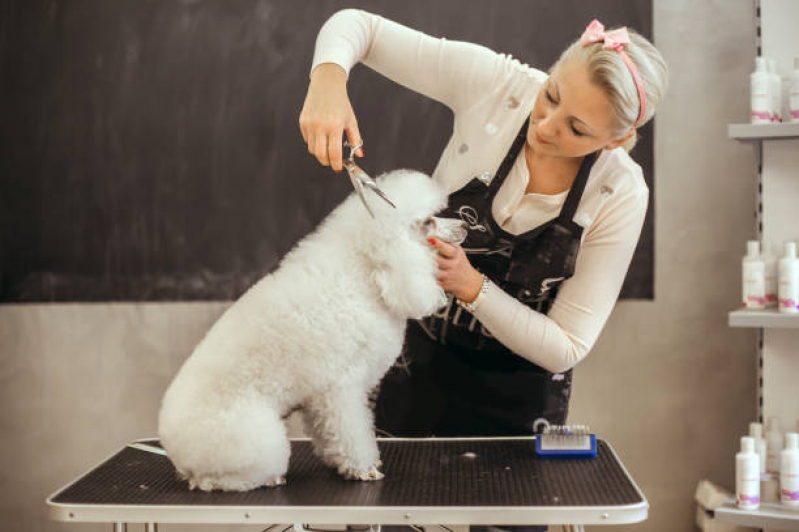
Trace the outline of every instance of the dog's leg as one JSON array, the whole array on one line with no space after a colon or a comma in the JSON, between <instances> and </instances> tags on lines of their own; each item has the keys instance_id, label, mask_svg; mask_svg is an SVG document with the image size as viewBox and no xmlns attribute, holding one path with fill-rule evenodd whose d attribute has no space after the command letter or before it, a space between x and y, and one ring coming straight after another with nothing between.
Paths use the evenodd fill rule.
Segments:
<instances>
[{"instance_id":1,"label":"dog's leg","mask_svg":"<svg viewBox=\"0 0 799 532\"><path fill-rule=\"evenodd\" d=\"M377 469L381 464L374 431L373 414L369 408L366 394L356 386L342 386L333 390L329 389L313 398L308 404L306 412L306 424L316 447L324 462L337 468L338 472L349 479L370 480L378 480L385 476Z\"/></svg>"}]
</instances>

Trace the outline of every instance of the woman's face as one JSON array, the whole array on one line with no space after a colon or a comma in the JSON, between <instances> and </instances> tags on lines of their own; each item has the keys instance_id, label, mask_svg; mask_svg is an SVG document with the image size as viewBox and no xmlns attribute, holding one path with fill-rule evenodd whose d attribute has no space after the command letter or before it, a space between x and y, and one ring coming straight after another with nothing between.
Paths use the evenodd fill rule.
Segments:
<instances>
[{"instance_id":1,"label":"woman's face","mask_svg":"<svg viewBox=\"0 0 799 532\"><path fill-rule=\"evenodd\" d=\"M603 90L592 84L583 65L574 60L557 66L541 88L531 115L527 136L527 142L532 150L543 155L577 158L602 148L612 149L622 144L631 135L627 135L619 139L612 139L612 108Z\"/></svg>"}]
</instances>

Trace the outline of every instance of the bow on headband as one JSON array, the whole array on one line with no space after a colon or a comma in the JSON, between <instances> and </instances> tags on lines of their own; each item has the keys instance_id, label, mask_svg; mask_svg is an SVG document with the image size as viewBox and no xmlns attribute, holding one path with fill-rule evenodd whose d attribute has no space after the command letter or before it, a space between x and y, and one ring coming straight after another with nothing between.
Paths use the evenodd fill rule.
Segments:
<instances>
[{"instance_id":1,"label":"bow on headband","mask_svg":"<svg viewBox=\"0 0 799 532\"><path fill-rule=\"evenodd\" d=\"M617 52L628 67L632 75L638 91L640 106L640 112L636 122L636 126L640 123L644 116L646 99L642 81L635 65L624 50L624 45L631 43L626 27L606 32L604 30L604 25L594 18L581 36L581 43L583 47L587 46L594 43L603 42L602 49L612 49Z\"/></svg>"},{"instance_id":2,"label":"bow on headband","mask_svg":"<svg viewBox=\"0 0 799 532\"><path fill-rule=\"evenodd\" d=\"M603 42L603 49L613 49L617 51L623 49L623 45L630 43L629 35L625 26L621 28L607 32L604 31L604 25L595 19L588 25L581 37L581 44L584 46L598 42Z\"/></svg>"}]
</instances>

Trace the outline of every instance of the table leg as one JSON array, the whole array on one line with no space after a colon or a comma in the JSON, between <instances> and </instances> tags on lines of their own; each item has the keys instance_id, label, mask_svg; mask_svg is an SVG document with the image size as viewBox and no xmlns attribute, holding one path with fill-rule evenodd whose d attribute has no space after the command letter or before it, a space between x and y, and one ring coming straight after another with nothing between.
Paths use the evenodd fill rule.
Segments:
<instances>
[{"instance_id":1,"label":"table leg","mask_svg":"<svg viewBox=\"0 0 799 532\"><path fill-rule=\"evenodd\" d=\"M157 523L145 523L145 532L158 532L158 527Z\"/></svg>"},{"instance_id":2,"label":"table leg","mask_svg":"<svg viewBox=\"0 0 799 532\"><path fill-rule=\"evenodd\" d=\"M113 523L113 532L127 532L127 523Z\"/></svg>"}]
</instances>

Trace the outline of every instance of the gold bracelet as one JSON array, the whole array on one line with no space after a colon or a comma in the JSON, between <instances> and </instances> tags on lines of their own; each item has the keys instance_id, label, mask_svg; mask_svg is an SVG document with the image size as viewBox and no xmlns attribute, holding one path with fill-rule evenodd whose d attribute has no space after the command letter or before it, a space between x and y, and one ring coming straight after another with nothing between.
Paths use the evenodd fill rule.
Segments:
<instances>
[{"instance_id":1,"label":"gold bracelet","mask_svg":"<svg viewBox=\"0 0 799 532\"><path fill-rule=\"evenodd\" d=\"M456 303L462 308L471 313L474 313L482 296L487 292L490 285L490 281L487 276L483 274L482 276L483 278L482 284L480 290L475 298L471 303L467 303L455 297Z\"/></svg>"}]
</instances>

